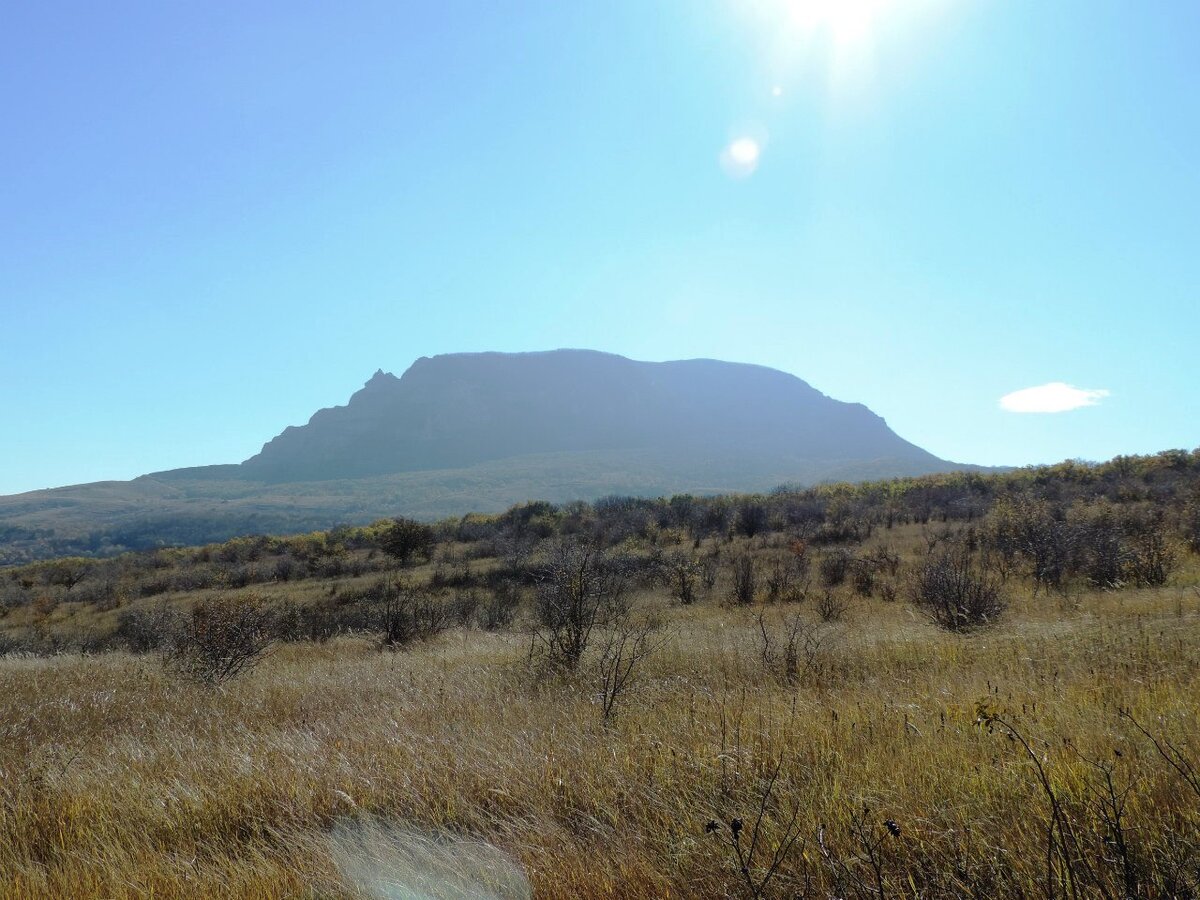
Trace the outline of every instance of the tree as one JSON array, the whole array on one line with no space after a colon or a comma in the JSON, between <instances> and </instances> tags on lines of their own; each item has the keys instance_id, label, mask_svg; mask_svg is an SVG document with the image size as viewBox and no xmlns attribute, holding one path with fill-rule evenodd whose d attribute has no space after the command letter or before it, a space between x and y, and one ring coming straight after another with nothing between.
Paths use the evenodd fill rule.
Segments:
<instances>
[{"instance_id":1,"label":"tree","mask_svg":"<svg viewBox=\"0 0 1200 900\"><path fill-rule=\"evenodd\" d=\"M406 518L398 517L387 527L380 539L381 548L388 554L396 559L402 567L408 565L415 555L428 556L435 542L434 532L431 526Z\"/></svg>"},{"instance_id":2,"label":"tree","mask_svg":"<svg viewBox=\"0 0 1200 900\"><path fill-rule=\"evenodd\" d=\"M534 633L534 648L539 648L553 667L571 670L577 668L595 630L617 623L628 611L626 574L622 566L609 559L594 542L564 539L553 546L541 572L536 609L537 622Z\"/></svg>"}]
</instances>

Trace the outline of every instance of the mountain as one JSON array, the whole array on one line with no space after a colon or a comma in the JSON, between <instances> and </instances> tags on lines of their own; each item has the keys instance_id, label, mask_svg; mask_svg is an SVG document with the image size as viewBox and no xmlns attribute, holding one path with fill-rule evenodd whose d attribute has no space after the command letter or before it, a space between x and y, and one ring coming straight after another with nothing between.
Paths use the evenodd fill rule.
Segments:
<instances>
[{"instance_id":1,"label":"mountain","mask_svg":"<svg viewBox=\"0 0 1200 900\"><path fill-rule=\"evenodd\" d=\"M621 493L647 495L767 490L778 485L913 475L967 468L938 458L899 437L866 406L832 400L795 376L765 367L703 359L653 363L583 349L544 352L452 354L417 360L401 377L379 371L343 406L319 410L306 425L288 427L244 463L164 471L125 482L106 482L0 497L0 564L47 553L78 552L103 553L126 548L224 539L240 533L298 531L401 514L430 517L499 510L534 497L558 502Z\"/></svg>"},{"instance_id":2,"label":"mountain","mask_svg":"<svg viewBox=\"0 0 1200 900\"><path fill-rule=\"evenodd\" d=\"M898 472L935 471L947 464L900 438L864 406L831 400L794 376L764 367L707 360L649 363L591 351L561 350L549 352L456 354L418 360L400 379L380 371L344 406L321 410L305 426L288 428L242 465L241 476L272 483L319 480L462 467L535 453L644 450L666 451L682 467L716 456L743 457L810 479L811 469L888 461Z\"/></svg>"}]
</instances>

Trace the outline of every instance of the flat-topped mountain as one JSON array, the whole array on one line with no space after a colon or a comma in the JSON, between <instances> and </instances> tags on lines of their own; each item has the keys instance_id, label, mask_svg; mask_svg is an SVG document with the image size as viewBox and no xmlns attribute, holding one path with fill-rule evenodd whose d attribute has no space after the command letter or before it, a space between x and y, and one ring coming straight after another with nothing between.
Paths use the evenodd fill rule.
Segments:
<instances>
[{"instance_id":1,"label":"flat-topped mountain","mask_svg":"<svg viewBox=\"0 0 1200 900\"><path fill-rule=\"evenodd\" d=\"M303 427L289 427L241 466L245 477L271 482L309 481L461 467L528 454L625 450L667 451L682 466L717 456L768 465L799 480L811 480L816 469L880 464L897 474L940 470L948 464L895 435L883 420L863 406L832 400L792 375L765 367L701 359L658 363L633 361L616 355L579 350L545 352L456 354L419 359L399 378L380 371L343 406L321 410Z\"/></svg>"},{"instance_id":2,"label":"flat-topped mountain","mask_svg":"<svg viewBox=\"0 0 1200 900\"><path fill-rule=\"evenodd\" d=\"M158 472L126 482L101 482L0 498L0 564L57 553L106 553L128 548L221 540L239 534L308 530L402 514L426 518L499 509L534 498L561 502L617 494L650 495L768 490L779 485L914 475L969 468L942 460L901 438L865 406L830 399L795 376L765 367L700 359L652 364L594 351L559 350L546 352L452 354L417 360L401 377L379 371L343 406L320 410L305 425L288 427L244 463Z\"/></svg>"}]
</instances>

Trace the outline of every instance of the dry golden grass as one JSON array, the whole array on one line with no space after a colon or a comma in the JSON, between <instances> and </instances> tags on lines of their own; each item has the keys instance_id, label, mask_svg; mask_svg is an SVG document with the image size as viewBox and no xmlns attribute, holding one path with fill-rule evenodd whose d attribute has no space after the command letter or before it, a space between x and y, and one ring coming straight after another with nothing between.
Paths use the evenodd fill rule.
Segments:
<instances>
[{"instance_id":1,"label":"dry golden grass","mask_svg":"<svg viewBox=\"0 0 1200 900\"><path fill-rule=\"evenodd\" d=\"M768 855L794 808L802 835L764 896L791 896L807 883L811 896L879 896L855 821L875 837L887 896L1045 896L1048 802L1020 745L976 724L979 703L987 700L1030 740L1079 829L1079 840L1111 897L1122 896L1118 872L1090 811L1097 772L1085 759L1111 762L1119 786L1134 785L1126 812L1132 851L1144 872L1163 874L1179 859L1194 867L1200 800L1119 713L1122 708L1190 752L1200 700L1200 599L1179 586L1159 590L1081 594L1069 603L1022 595L1002 624L966 637L940 633L903 601L855 600L844 621L827 627L818 670L793 685L761 665L752 612L707 603L667 609L667 640L611 723L602 723L588 666L574 679L534 679L525 663L528 644L522 636L455 631L403 653L381 653L367 640L280 646L257 670L220 690L172 679L153 657L118 655L0 660L0 897L360 897L336 863L332 833L339 822L383 821L413 832L481 837L520 861L538 897L718 897L747 895L722 830L706 834L708 820L755 819L768 773L781 766L763 818ZM899 824L900 836L883 838L885 819ZM645 596L642 605L663 607L666 598Z\"/></svg>"}]
</instances>

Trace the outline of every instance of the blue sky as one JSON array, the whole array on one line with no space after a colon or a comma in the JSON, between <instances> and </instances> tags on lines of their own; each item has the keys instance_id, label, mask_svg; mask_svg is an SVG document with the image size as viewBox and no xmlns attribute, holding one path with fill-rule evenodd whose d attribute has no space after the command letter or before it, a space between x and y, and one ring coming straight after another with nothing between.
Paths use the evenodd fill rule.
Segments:
<instances>
[{"instance_id":1,"label":"blue sky","mask_svg":"<svg viewBox=\"0 0 1200 900\"><path fill-rule=\"evenodd\" d=\"M995 0L825 0L609 0L603 3L374 3L236 2L46 3L9 5L0 32L0 369L0 494L248 457L281 428L346 399L379 367L399 374L418 356L457 351L591 347L649 360L712 357L781 367L835 398L866 403L903 436L947 459L990 464L1023 464L1200 445L1200 3ZM1054 382L1083 392L1084 407L1057 413L1010 412L1000 397Z\"/></svg>"}]
</instances>

